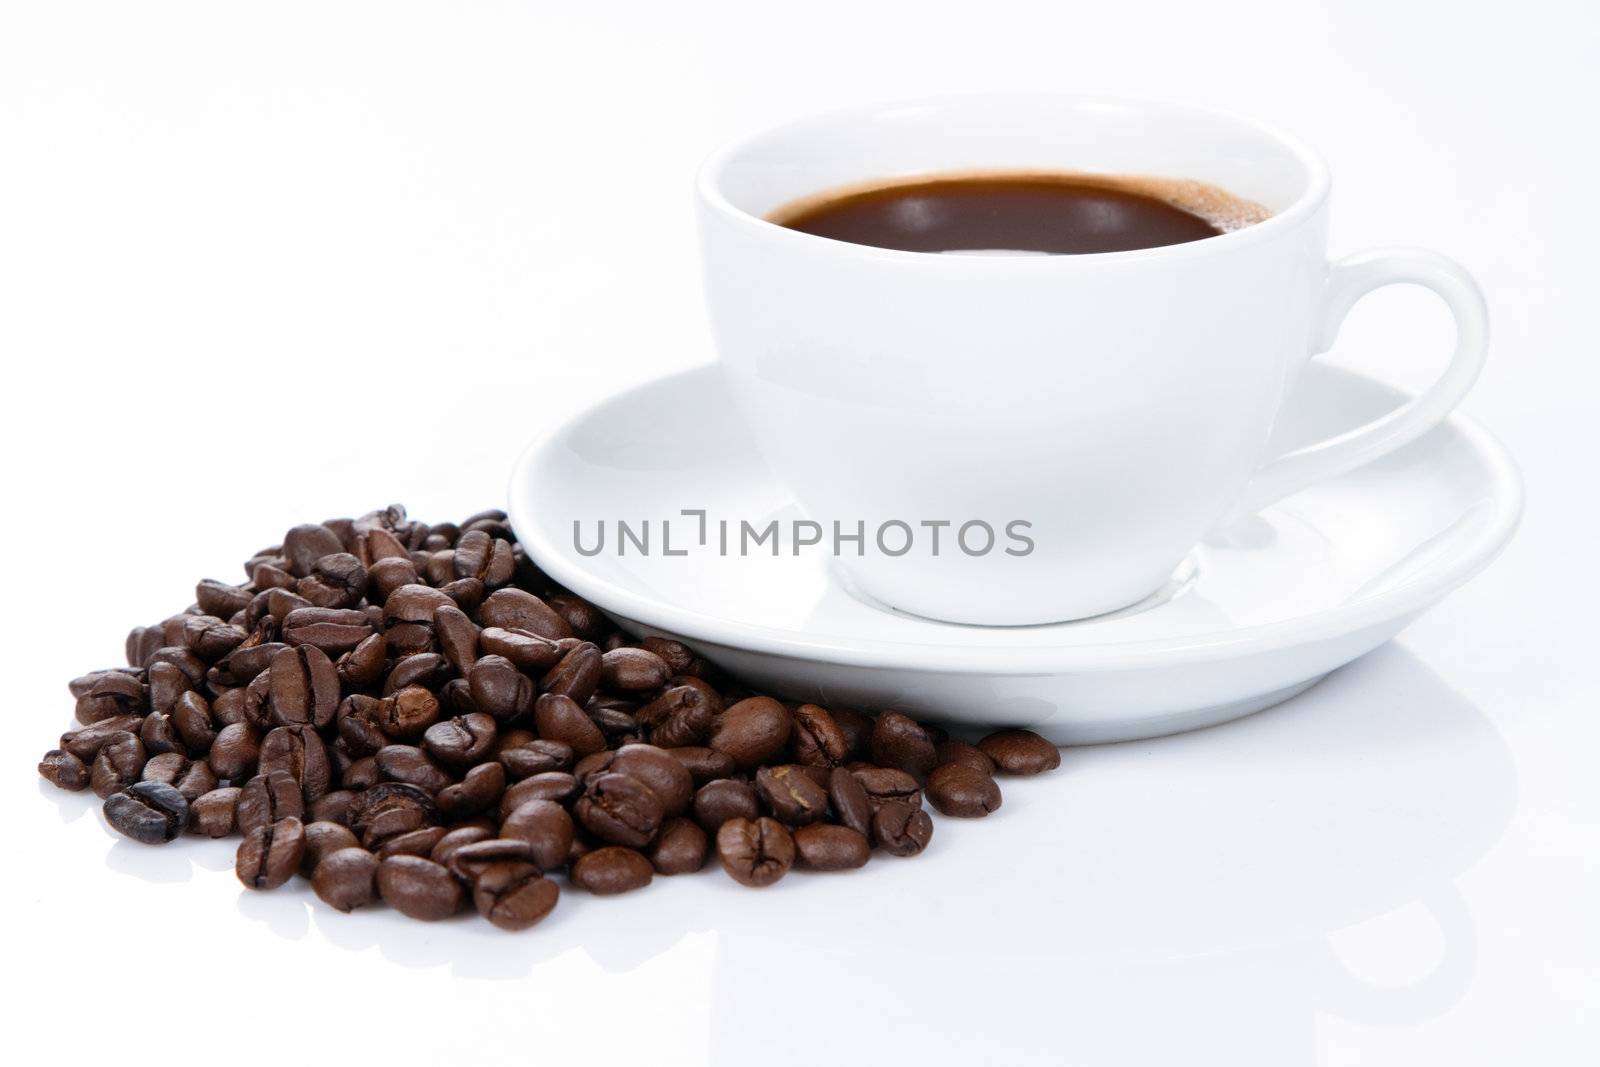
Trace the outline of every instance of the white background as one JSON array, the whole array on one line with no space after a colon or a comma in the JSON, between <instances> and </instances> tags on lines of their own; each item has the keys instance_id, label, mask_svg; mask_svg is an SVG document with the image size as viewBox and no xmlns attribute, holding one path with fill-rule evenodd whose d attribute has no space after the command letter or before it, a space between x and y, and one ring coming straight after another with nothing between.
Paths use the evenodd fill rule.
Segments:
<instances>
[{"instance_id":1,"label":"white background","mask_svg":"<svg viewBox=\"0 0 1600 1067\"><path fill-rule=\"evenodd\" d=\"M850 1061L842 1042L905 1062L1333 1064L1592 1064L1600 1051L1600 806L1594 472L1600 441L1594 331L1597 26L1590 3L1363 0L1145 3L899 2L541 4L37 2L0 5L0 449L6 473L4 654L4 951L11 989L0 1044L7 1061L253 1062L347 1051L366 1062L609 1061L636 1052L658 1063ZM513 937L475 920L434 926L329 911L302 888L251 896L234 881L228 844L189 842L158 851L111 839L91 797L56 794L31 769L71 717L66 678L118 660L125 630L182 608L201 574L239 578L238 562L291 524L399 501L435 521L500 503L510 457L536 425L636 381L709 358L688 190L694 165L723 138L806 111L869 99L1000 86L1100 89L1188 99L1259 115L1318 144L1334 166L1334 252L1380 243L1426 244L1459 258L1481 278L1495 316L1491 364L1466 408L1499 433L1525 468L1530 509L1502 560L1391 644L1288 705L1240 723L1170 740L1067 752L1063 773L1007 789L1005 809L982 825L942 822L928 854L845 877L797 876L756 895L711 872L610 901L569 893L545 926ZM1335 357L1412 387L1426 383L1448 348L1447 319L1424 295L1389 290L1360 306Z\"/></svg>"}]
</instances>

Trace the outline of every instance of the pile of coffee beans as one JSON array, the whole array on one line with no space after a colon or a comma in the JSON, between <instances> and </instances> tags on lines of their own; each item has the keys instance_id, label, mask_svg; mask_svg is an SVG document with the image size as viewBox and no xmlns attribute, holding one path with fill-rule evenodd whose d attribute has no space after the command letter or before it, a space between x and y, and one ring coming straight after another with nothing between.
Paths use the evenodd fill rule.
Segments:
<instances>
[{"instance_id":1,"label":"pile of coffee beans","mask_svg":"<svg viewBox=\"0 0 1600 1067\"><path fill-rule=\"evenodd\" d=\"M1008 729L968 745L901 714L788 703L750 692L672 639L627 637L590 604L555 585L530 562L500 511L483 512L457 524L425 525L395 506L363 516L298 526L246 562L244 584L203 579L186 611L128 635L125 666L94 672L70 682L79 722L39 764L40 774L64 790L93 789L112 828L137 841L161 845L186 833L215 838L239 835L236 876L251 889L271 889L304 875L320 899L343 912L382 901L414 919L439 920L471 906L496 926L515 931L536 924L556 906L562 869L569 885L603 896L642 888L655 876L698 871L713 852L728 875L748 887L770 886L796 866L824 872L860 868L878 851L912 857L928 846L934 827L923 801L949 817L983 817L1002 803L995 775L1032 775L1058 766L1059 751L1034 733Z\"/></svg>"}]
</instances>

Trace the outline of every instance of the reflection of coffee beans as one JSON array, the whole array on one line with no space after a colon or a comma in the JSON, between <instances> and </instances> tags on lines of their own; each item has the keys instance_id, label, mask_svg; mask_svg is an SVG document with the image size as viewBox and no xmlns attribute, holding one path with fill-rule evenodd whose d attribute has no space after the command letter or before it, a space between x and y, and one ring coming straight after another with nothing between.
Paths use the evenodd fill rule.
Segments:
<instances>
[{"instance_id":1,"label":"reflection of coffee beans","mask_svg":"<svg viewBox=\"0 0 1600 1067\"><path fill-rule=\"evenodd\" d=\"M408 916L432 921L472 908L503 930L527 929L556 908L562 867L577 890L611 895L641 889L655 877L702 870L713 850L727 874L748 886L771 885L795 867L832 872L861 867L878 851L911 856L928 846L933 827L922 796L942 812L983 815L1000 804L992 772L1032 773L1060 761L1055 747L1026 731L1007 731L968 746L899 713L789 704L746 691L675 641L655 637L636 644L584 601L556 589L529 564L498 511L430 528L393 509L301 528L247 562L245 584L202 581L189 611L129 635L130 667L97 672L70 682L81 723L39 762L40 776L65 789L95 788L111 826L137 841L160 845L183 835L242 836L235 859L238 879L252 889L274 889L300 874L324 903L342 912L383 902Z\"/></svg>"}]
</instances>

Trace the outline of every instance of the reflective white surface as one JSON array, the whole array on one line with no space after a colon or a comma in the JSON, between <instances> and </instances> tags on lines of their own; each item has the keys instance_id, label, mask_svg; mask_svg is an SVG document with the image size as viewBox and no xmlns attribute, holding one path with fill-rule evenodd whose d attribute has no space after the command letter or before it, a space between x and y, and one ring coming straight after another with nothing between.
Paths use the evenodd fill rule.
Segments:
<instances>
[{"instance_id":1,"label":"reflective white surface","mask_svg":"<svg viewBox=\"0 0 1600 1067\"><path fill-rule=\"evenodd\" d=\"M1514 465L1491 435L1461 415L1390 456L1309 487L1266 510L1226 524L1196 546L1160 590L1135 605L1097 618L1028 627L962 626L889 610L854 587L821 527L808 548L796 523L807 515L757 453L752 435L733 411L723 369L707 367L655 380L541 433L518 460L510 479L510 517L532 559L552 578L595 603L635 634L676 636L756 688L795 700L894 710L968 727L1026 726L1061 744L1143 739L1223 722L1280 702L1381 643L1479 571L1503 548L1521 513L1522 493ZM1341 435L1407 404L1405 394L1347 370L1313 364L1284 407L1270 454ZM772 529L770 544L748 542L745 528ZM999 604L1003 590L985 590Z\"/></svg>"},{"instance_id":2,"label":"reflective white surface","mask_svg":"<svg viewBox=\"0 0 1600 1067\"><path fill-rule=\"evenodd\" d=\"M0 9L0 440L7 490L0 555L6 562L0 924L10 981L0 1045L4 1062L284 1064L339 1048L369 1063L604 1062L647 1053L652 1064L816 1063L824 1039L892 1061L1256 1066L1587 1065L1600 1060L1600 671L1595 664L1600 364L1593 356L1594 228L1565 207L1592 202L1597 146L1583 135L1597 91L1592 6L1541 0L1481 14L1456 3L1049 5L945 2L780 6L617 3L593 10L286 1L269 9L200 3L10 5ZM238 887L225 844L148 849L110 838L91 800L42 789L31 768L71 715L64 679L114 660L127 627L179 608L199 575L237 576L242 558L295 522L404 499L419 517L442 519L501 500L510 461L537 424L705 356L688 182L700 155L731 135L834 103L984 86L1093 87L1196 99L1282 124L1325 149L1339 178L1333 253L1394 239L1443 249L1482 280L1494 316L1491 360L1465 408L1506 442L1528 479L1527 519L1503 558L1388 645L1277 710L1190 736L1071 752L1057 777L1007 786L1004 808L979 825L942 820L926 856L747 893L713 872L610 901L570 894L543 928L509 937L469 919L436 927L329 911L298 886L260 897ZM1357 307L1332 357L1414 390L1434 378L1445 354L1443 314L1422 295L1388 291ZM350 403L375 419L357 443L329 436L329 409ZM463 1044L446 1011L483 1028Z\"/></svg>"}]
</instances>

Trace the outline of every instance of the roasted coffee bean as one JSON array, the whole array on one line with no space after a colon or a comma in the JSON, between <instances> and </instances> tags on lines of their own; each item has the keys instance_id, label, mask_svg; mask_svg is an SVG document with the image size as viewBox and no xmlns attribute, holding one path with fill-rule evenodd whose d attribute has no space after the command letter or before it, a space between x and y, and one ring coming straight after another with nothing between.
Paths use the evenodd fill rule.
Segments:
<instances>
[{"instance_id":1,"label":"roasted coffee bean","mask_svg":"<svg viewBox=\"0 0 1600 1067\"><path fill-rule=\"evenodd\" d=\"M638 779L626 774L607 772L595 776L586 783L584 792L574 807L575 816L589 832L602 841L632 848L641 848L648 844L665 818L664 804L654 791Z\"/></svg>"},{"instance_id":2,"label":"roasted coffee bean","mask_svg":"<svg viewBox=\"0 0 1600 1067\"><path fill-rule=\"evenodd\" d=\"M460 910L464 899L462 887L446 868L422 857L403 855L382 859L377 868L376 882L379 893L384 902L410 918L426 921L435 921L450 917Z\"/></svg>"},{"instance_id":3,"label":"roasted coffee bean","mask_svg":"<svg viewBox=\"0 0 1600 1067\"><path fill-rule=\"evenodd\" d=\"M322 857L315 867L311 877L312 889L321 900L343 913L369 905L377 899L376 876L380 862L375 855L356 845L335 850Z\"/></svg>"},{"instance_id":4,"label":"roasted coffee bean","mask_svg":"<svg viewBox=\"0 0 1600 1067\"><path fill-rule=\"evenodd\" d=\"M732 759L725 754L706 747L687 746L666 748L666 751L689 771L695 784L699 786L716 779L728 777L735 773L736 767Z\"/></svg>"},{"instance_id":5,"label":"roasted coffee bean","mask_svg":"<svg viewBox=\"0 0 1600 1067\"><path fill-rule=\"evenodd\" d=\"M453 876L470 886L489 865L502 862L533 863L533 850L527 842L517 838L497 838L459 846L451 852L449 859L449 869Z\"/></svg>"},{"instance_id":6,"label":"roasted coffee bean","mask_svg":"<svg viewBox=\"0 0 1600 1067\"><path fill-rule=\"evenodd\" d=\"M332 721L340 700L340 681L333 663L322 650L311 644L285 649L274 656L269 671L269 700L271 721L275 726L310 725L325 729Z\"/></svg>"},{"instance_id":7,"label":"roasted coffee bean","mask_svg":"<svg viewBox=\"0 0 1600 1067\"><path fill-rule=\"evenodd\" d=\"M414 786L399 782L388 781L375 784L362 792L352 806L349 826L361 839L364 847L374 850L391 837L440 822L439 815L430 795Z\"/></svg>"},{"instance_id":8,"label":"roasted coffee bean","mask_svg":"<svg viewBox=\"0 0 1600 1067\"><path fill-rule=\"evenodd\" d=\"M91 767L90 784L95 794L103 800L138 781L146 761L146 754L143 744L134 733L122 732L109 737L99 750Z\"/></svg>"},{"instance_id":9,"label":"roasted coffee bean","mask_svg":"<svg viewBox=\"0 0 1600 1067\"><path fill-rule=\"evenodd\" d=\"M565 695L546 693L538 698L533 709L535 729L541 738L560 742L567 745L580 757L604 750L607 744L603 733L589 718L578 703Z\"/></svg>"},{"instance_id":10,"label":"roasted coffee bean","mask_svg":"<svg viewBox=\"0 0 1600 1067\"><path fill-rule=\"evenodd\" d=\"M77 756L61 749L53 749L46 753L38 765L39 775L59 788L71 791L80 791L88 785L90 780L89 768Z\"/></svg>"},{"instance_id":11,"label":"roasted coffee bean","mask_svg":"<svg viewBox=\"0 0 1600 1067\"><path fill-rule=\"evenodd\" d=\"M277 770L253 777L243 788L238 799L236 820L239 832L247 835L256 829L289 817L300 819L304 814L304 798L299 784L287 771Z\"/></svg>"},{"instance_id":12,"label":"roasted coffee bean","mask_svg":"<svg viewBox=\"0 0 1600 1067\"><path fill-rule=\"evenodd\" d=\"M483 826L463 825L450 830L436 842L428 858L449 868L455 852L464 846L491 839L495 836L493 830Z\"/></svg>"},{"instance_id":13,"label":"roasted coffee bean","mask_svg":"<svg viewBox=\"0 0 1600 1067\"><path fill-rule=\"evenodd\" d=\"M373 622L365 612L354 609L322 608L313 606L291 610L283 620L282 629L283 640L290 645L312 645L330 656L336 656L354 649L374 633ZM236 653L228 658L230 663L237 657Z\"/></svg>"},{"instance_id":14,"label":"roasted coffee bean","mask_svg":"<svg viewBox=\"0 0 1600 1067\"><path fill-rule=\"evenodd\" d=\"M230 781L243 781L253 776L260 752L260 737L254 728L245 723L241 722L225 726L219 733L209 752L207 759L219 779Z\"/></svg>"},{"instance_id":15,"label":"roasted coffee bean","mask_svg":"<svg viewBox=\"0 0 1600 1067\"><path fill-rule=\"evenodd\" d=\"M692 776L686 768L665 750L646 744L629 744L617 749L608 766L609 771L630 775L647 785L661 801L665 816L669 817L681 814L687 810L693 798L695 788Z\"/></svg>"},{"instance_id":16,"label":"roasted coffee bean","mask_svg":"<svg viewBox=\"0 0 1600 1067\"><path fill-rule=\"evenodd\" d=\"M695 819L708 833L715 834L724 822L736 818L751 821L760 816L760 803L756 789L750 783L735 779L718 779L699 787L693 801L693 814Z\"/></svg>"},{"instance_id":17,"label":"roasted coffee bean","mask_svg":"<svg viewBox=\"0 0 1600 1067\"><path fill-rule=\"evenodd\" d=\"M166 752L153 757L146 763L141 773L141 781L167 784L178 790L185 800L191 802L217 786L217 779L206 763L193 761L180 752Z\"/></svg>"},{"instance_id":18,"label":"roasted coffee bean","mask_svg":"<svg viewBox=\"0 0 1600 1067\"><path fill-rule=\"evenodd\" d=\"M243 627L232 624L210 614L187 616L183 623L181 638L183 646L208 663L221 659L246 640L249 635Z\"/></svg>"},{"instance_id":19,"label":"roasted coffee bean","mask_svg":"<svg viewBox=\"0 0 1600 1067\"><path fill-rule=\"evenodd\" d=\"M886 802L900 802L919 810L922 803L922 793L916 779L906 772L889 768L869 767L852 772L866 792L871 806L874 812Z\"/></svg>"},{"instance_id":20,"label":"roasted coffee bean","mask_svg":"<svg viewBox=\"0 0 1600 1067\"><path fill-rule=\"evenodd\" d=\"M847 749L847 760L865 759L869 756L871 735L875 724L870 717L855 709L837 707L830 709L830 714L845 738Z\"/></svg>"},{"instance_id":21,"label":"roasted coffee bean","mask_svg":"<svg viewBox=\"0 0 1600 1067\"><path fill-rule=\"evenodd\" d=\"M287 774L300 786L306 803L312 803L330 790L333 776L326 745L312 726L283 726L269 731L262 740L257 763L257 774L266 775L281 771Z\"/></svg>"},{"instance_id":22,"label":"roasted coffee bean","mask_svg":"<svg viewBox=\"0 0 1600 1067\"><path fill-rule=\"evenodd\" d=\"M461 781L441 788L434 799L442 815L451 820L463 819L486 811L495 806L506 789L507 777L504 767L500 763L491 761L473 767L466 772Z\"/></svg>"},{"instance_id":23,"label":"roasted coffee bean","mask_svg":"<svg viewBox=\"0 0 1600 1067\"><path fill-rule=\"evenodd\" d=\"M796 763L831 768L844 763L849 755L849 744L844 733L827 710L815 704L801 704L792 713L793 728L791 741Z\"/></svg>"},{"instance_id":24,"label":"roasted coffee bean","mask_svg":"<svg viewBox=\"0 0 1600 1067\"><path fill-rule=\"evenodd\" d=\"M496 591L484 601L478 612L480 624L486 627L524 631L553 641L572 636L572 629L561 616L536 596L521 589L509 588Z\"/></svg>"},{"instance_id":25,"label":"roasted coffee bean","mask_svg":"<svg viewBox=\"0 0 1600 1067\"><path fill-rule=\"evenodd\" d=\"M532 861L542 870L550 871L564 864L575 835L575 829L572 819L560 804L544 800L532 800L524 803L504 817L500 829L501 837L524 841L530 848Z\"/></svg>"},{"instance_id":26,"label":"roasted coffee bean","mask_svg":"<svg viewBox=\"0 0 1600 1067\"><path fill-rule=\"evenodd\" d=\"M297 577L303 577L311 573L318 560L325 556L342 552L344 546L335 533L322 524L304 524L292 528L286 533L283 544L283 553L289 564L289 571Z\"/></svg>"},{"instance_id":27,"label":"roasted coffee bean","mask_svg":"<svg viewBox=\"0 0 1600 1067\"><path fill-rule=\"evenodd\" d=\"M423 746L437 761L450 766L470 766L482 762L494 748L497 737L497 727L493 716L479 712L452 718L429 726L423 734ZM540 769L556 769L554 766Z\"/></svg>"},{"instance_id":28,"label":"roasted coffee bean","mask_svg":"<svg viewBox=\"0 0 1600 1067\"><path fill-rule=\"evenodd\" d=\"M411 741L423 737L428 729L439 721L441 711L437 698L425 688L418 686L406 686L384 697L377 706L373 720L385 736L395 741Z\"/></svg>"},{"instance_id":29,"label":"roasted coffee bean","mask_svg":"<svg viewBox=\"0 0 1600 1067\"><path fill-rule=\"evenodd\" d=\"M641 641L640 647L660 658L674 675L687 673L695 662L695 656L685 645L672 639L656 637L647 637Z\"/></svg>"},{"instance_id":30,"label":"roasted coffee bean","mask_svg":"<svg viewBox=\"0 0 1600 1067\"><path fill-rule=\"evenodd\" d=\"M611 744L625 744L641 741L643 728L633 717L629 711L597 696L586 706L585 711Z\"/></svg>"},{"instance_id":31,"label":"roasted coffee bean","mask_svg":"<svg viewBox=\"0 0 1600 1067\"><path fill-rule=\"evenodd\" d=\"M366 567L352 554L345 552L336 552L323 557L316 562L308 576L300 579L296 586L296 592L313 606L328 608L344 608L358 604L366 593L368 578Z\"/></svg>"},{"instance_id":32,"label":"roasted coffee bean","mask_svg":"<svg viewBox=\"0 0 1600 1067\"><path fill-rule=\"evenodd\" d=\"M795 859L795 846L792 836L782 824L770 818L763 817L755 820L739 818L725 821L716 833L717 855L725 871L741 884L754 888L761 888L775 883L789 871Z\"/></svg>"},{"instance_id":33,"label":"roasted coffee bean","mask_svg":"<svg viewBox=\"0 0 1600 1067\"><path fill-rule=\"evenodd\" d=\"M359 847L359 840L348 828L338 823L325 821L311 821L304 825L305 844L300 873L309 877L313 874L320 862L329 855L341 849Z\"/></svg>"},{"instance_id":34,"label":"roasted coffee bean","mask_svg":"<svg viewBox=\"0 0 1600 1067\"><path fill-rule=\"evenodd\" d=\"M547 604L560 615L578 637L591 640L604 635L609 623L603 613L593 605L579 597L563 594L546 597Z\"/></svg>"},{"instance_id":35,"label":"roasted coffee bean","mask_svg":"<svg viewBox=\"0 0 1600 1067\"><path fill-rule=\"evenodd\" d=\"M80 723L90 726L112 718L130 715L141 715L148 707L148 696L145 686L139 677L121 671L101 673L85 692L76 699L75 716Z\"/></svg>"},{"instance_id":36,"label":"roasted coffee bean","mask_svg":"<svg viewBox=\"0 0 1600 1067\"><path fill-rule=\"evenodd\" d=\"M153 662L147 673L149 709L160 714L171 711L181 693L192 691L193 686L188 676L177 666L169 662Z\"/></svg>"},{"instance_id":37,"label":"roasted coffee bean","mask_svg":"<svg viewBox=\"0 0 1600 1067\"><path fill-rule=\"evenodd\" d=\"M542 799L563 803L574 797L579 792L579 781L573 774L565 772L545 772L533 775L507 788L501 799L501 810L510 812L529 800Z\"/></svg>"},{"instance_id":38,"label":"roasted coffee bean","mask_svg":"<svg viewBox=\"0 0 1600 1067\"><path fill-rule=\"evenodd\" d=\"M196 604L207 614L222 619L226 619L243 610L249 604L252 594L237 586L214 580L206 579L197 583L195 594Z\"/></svg>"},{"instance_id":39,"label":"roasted coffee bean","mask_svg":"<svg viewBox=\"0 0 1600 1067\"><path fill-rule=\"evenodd\" d=\"M660 688L671 674L667 666L657 655L641 648L620 648L601 655L602 683L609 689L633 692L654 690Z\"/></svg>"},{"instance_id":40,"label":"roasted coffee bean","mask_svg":"<svg viewBox=\"0 0 1600 1067\"><path fill-rule=\"evenodd\" d=\"M570 880L574 885L596 895L614 895L643 888L652 880L653 868L649 860L641 853L631 848L610 846L596 849L583 855L571 867Z\"/></svg>"},{"instance_id":41,"label":"roasted coffee bean","mask_svg":"<svg viewBox=\"0 0 1600 1067\"><path fill-rule=\"evenodd\" d=\"M61 749L71 754L86 764L92 764L105 744L123 734L137 731L142 721L138 715L117 715L77 730L70 730L61 735L59 743Z\"/></svg>"},{"instance_id":42,"label":"roasted coffee bean","mask_svg":"<svg viewBox=\"0 0 1600 1067\"><path fill-rule=\"evenodd\" d=\"M162 844L172 841L186 829L190 820L189 802L171 785L156 781L142 781L112 795L105 800L103 810L107 823L124 835L145 844Z\"/></svg>"},{"instance_id":43,"label":"roasted coffee bean","mask_svg":"<svg viewBox=\"0 0 1600 1067\"><path fill-rule=\"evenodd\" d=\"M939 765L954 763L962 764L991 777L995 772L995 763L976 746L964 742L947 740L936 745L936 754Z\"/></svg>"},{"instance_id":44,"label":"roasted coffee bean","mask_svg":"<svg viewBox=\"0 0 1600 1067\"><path fill-rule=\"evenodd\" d=\"M476 910L495 926L508 931L524 930L536 924L553 910L559 897L559 889L555 882L545 879L536 864L502 862L489 865L480 872L473 885L473 900Z\"/></svg>"},{"instance_id":45,"label":"roasted coffee bean","mask_svg":"<svg viewBox=\"0 0 1600 1067\"><path fill-rule=\"evenodd\" d=\"M217 838L231 836L237 831L236 808L242 789L238 787L221 787L212 790L195 799L190 805L190 831L206 837Z\"/></svg>"},{"instance_id":46,"label":"roasted coffee bean","mask_svg":"<svg viewBox=\"0 0 1600 1067\"><path fill-rule=\"evenodd\" d=\"M787 765L775 767L762 767L756 772L755 781L757 792L769 811L781 822L789 826L800 826L815 822L825 817L828 810L828 793L797 766Z\"/></svg>"},{"instance_id":47,"label":"roasted coffee bean","mask_svg":"<svg viewBox=\"0 0 1600 1067\"><path fill-rule=\"evenodd\" d=\"M486 655L499 655L509 660L521 670L532 673L541 673L553 666L561 659L562 653L555 641L525 630L510 630L487 625L478 635L478 642L481 652Z\"/></svg>"},{"instance_id":48,"label":"roasted coffee bean","mask_svg":"<svg viewBox=\"0 0 1600 1067\"><path fill-rule=\"evenodd\" d=\"M1054 745L1036 733L1026 730L1004 730L990 734L979 741L977 747L992 760L1001 773L1016 775L1033 775L1057 768L1060 764L1060 752Z\"/></svg>"},{"instance_id":49,"label":"roasted coffee bean","mask_svg":"<svg viewBox=\"0 0 1600 1067\"><path fill-rule=\"evenodd\" d=\"M608 769L614 756L613 751L605 750L584 757L576 762L572 772L577 778L581 784L586 784L589 778Z\"/></svg>"},{"instance_id":50,"label":"roasted coffee bean","mask_svg":"<svg viewBox=\"0 0 1600 1067\"><path fill-rule=\"evenodd\" d=\"M435 633L442 653L453 669L459 674L464 676L479 657L478 646L478 627L465 612L456 606L442 606L435 609L434 620Z\"/></svg>"},{"instance_id":51,"label":"roasted coffee bean","mask_svg":"<svg viewBox=\"0 0 1600 1067\"><path fill-rule=\"evenodd\" d=\"M1001 792L992 777L966 763L947 763L935 768L928 778L926 792L929 802L942 814L956 817L971 818L982 817L998 809L1001 804Z\"/></svg>"},{"instance_id":52,"label":"roasted coffee bean","mask_svg":"<svg viewBox=\"0 0 1600 1067\"><path fill-rule=\"evenodd\" d=\"M286 883L299 869L305 845L304 827L298 818L288 817L271 824L257 827L245 836L236 855L236 876L246 887L259 890L274 889Z\"/></svg>"},{"instance_id":53,"label":"roasted coffee bean","mask_svg":"<svg viewBox=\"0 0 1600 1067\"><path fill-rule=\"evenodd\" d=\"M310 819L317 821L326 821L348 826L351 809L357 797L357 793L349 789L333 790L308 806L307 815Z\"/></svg>"},{"instance_id":54,"label":"roasted coffee bean","mask_svg":"<svg viewBox=\"0 0 1600 1067\"><path fill-rule=\"evenodd\" d=\"M602 655L598 647L590 643L581 643L569 651L541 680L540 687L545 693L566 696L581 706L587 702L597 689L602 677Z\"/></svg>"},{"instance_id":55,"label":"roasted coffee bean","mask_svg":"<svg viewBox=\"0 0 1600 1067\"><path fill-rule=\"evenodd\" d=\"M817 823L801 827L793 832L794 847L800 864L809 869L820 871L835 871L853 869L864 866L870 858L871 846L867 835L846 826Z\"/></svg>"},{"instance_id":56,"label":"roasted coffee bean","mask_svg":"<svg viewBox=\"0 0 1600 1067\"><path fill-rule=\"evenodd\" d=\"M898 712L888 711L880 715L871 735L871 751L873 762L880 766L903 771L912 775L920 781L926 777L936 764L937 757L933 742L925 730L914 720Z\"/></svg>"},{"instance_id":57,"label":"roasted coffee bean","mask_svg":"<svg viewBox=\"0 0 1600 1067\"><path fill-rule=\"evenodd\" d=\"M574 753L570 746L562 742L547 740L533 740L523 745L501 750L496 757L506 769L508 777L514 780L520 780L537 774L570 769L574 763Z\"/></svg>"},{"instance_id":58,"label":"roasted coffee bean","mask_svg":"<svg viewBox=\"0 0 1600 1067\"><path fill-rule=\"evenodd\" d=\"M709 696L699 687L678 684L638 710L636 718L649 727L651 743L663 748L704 745L715 731L717 715L721 708L720 698Z\"/></svg>"},{"instance_id":59,"label":"roasted coffee bean","mask_svg":"<svg viewBox=\"0 0 1600 1067\"><path fill-rule=\"evenodd\" d=\"M708 848L708 834L690 818L678 817L669 820L664 824L656 841L649 850L649 860L658 874L671 875L698 871L704 866Z\"/></svg>"},{"instance_id":60,"label":"roasted coffee bean","mask_svg":"<svg viewBox=\"0 0 1600 1067\"><path fill-rule=\"evenodd\" d=\"M343 689L363 688L374 684L380 679L387 664L387 649L382 635L374 633L362 640L353 648L339 656L335 663L335 669Z\"/></svg>"},{"instance_id":61,"label":"roasted coffee bean","mask_svg":"<svg viewBox=\"0 0 1600 1067\"><path fill-rule=\"evenodd\" d=\"M441 825L423 828L388 838L377 849L376 854L379 860L398 855L412 855L427 858L431 856L432 851L447 832Z\"/></svg>"},{"instance_id":62,"label":"roasted coffee bean","mask_svg":"<svg viewBox=\"0 0 1600 1067\"><path fill-rule=\"evenodd\" d=\"M187 752L195 756L202 756L208 753L217 736L217 728L212 716L211 706L204 696L190 690L179 697L170 716L172 726Z\"/></svg>"},{"instance_id":63,"label":"roasted coffee bean","mask_svg":"<svg viewBox=\"0 0 1600 1067\"><path fill-rule=\"evenodd\" d=\"M385 780L404 783L416 787L431 797L453 782L451 776L432 760L422 748L406 745L389 745L380 750L374 757Z\"/></svg>"},{"instance_id":64,"label":"roasted coffee bean","mask_svg":"<svg viewBox=\"0 0 1600 1067\"><path fill-rule=\"evenodd\" d=\"M439 653L428 651L408 653L393 661L382 687L382 695L386 697L397 693L408 687L416 687L428 691L438 688L450 678L450 668L447 660Z\"/></svg>"},{"instance_id":65,"label":"roasted coffee bean","mask_svg":"<svg viewBox=\"0 0 1600 1067\"><path fill-rule=\"evenodd\" d=\"M506 657L488 654L473 663L467 676L473 701L478 708L501 722L507 722L527 712L533 705L536 690L533 680L524 674Z\"/></svg>"},{"instance_id":66,"label":"roasted coffee bean","mask_svg":"<svg viewBox=\"0 0 1600 1067\"><path fill-rule=\"evenodd\" d=\"M752 697L737 702L723 712L708 743L710 747L727 755L741 768L753 768L777 757L783 750L789 739L791 728L790 714L782 704L769 697Z\"/></svg>"},{"instance_id":67,"label":"roasted coffee bean","mask_svg":"<svg viewBox=\"0 0 1600 1067\"><path fill-rule=\"evenodd\" d=\"M107 675L118 674L136 678L140 677L140 667L119 667L93 671L73 679L68 682L69 691L75 700L88 694L99 680Z\"/></svg>"},{"instance_id":68,"label":"roasted coffee bean","mask_svg":"<svg viewBox=\"0 0 1600 1067\"><path fill-rule=\"evenodd\" d=\"M898 801L890 801L881 805L874 814L872 820L873 839L879 847L896 856L911 856L920 853L927 845L932 836L933 826L931 818L925 812Z\"/></svg>"}]
</instances>

